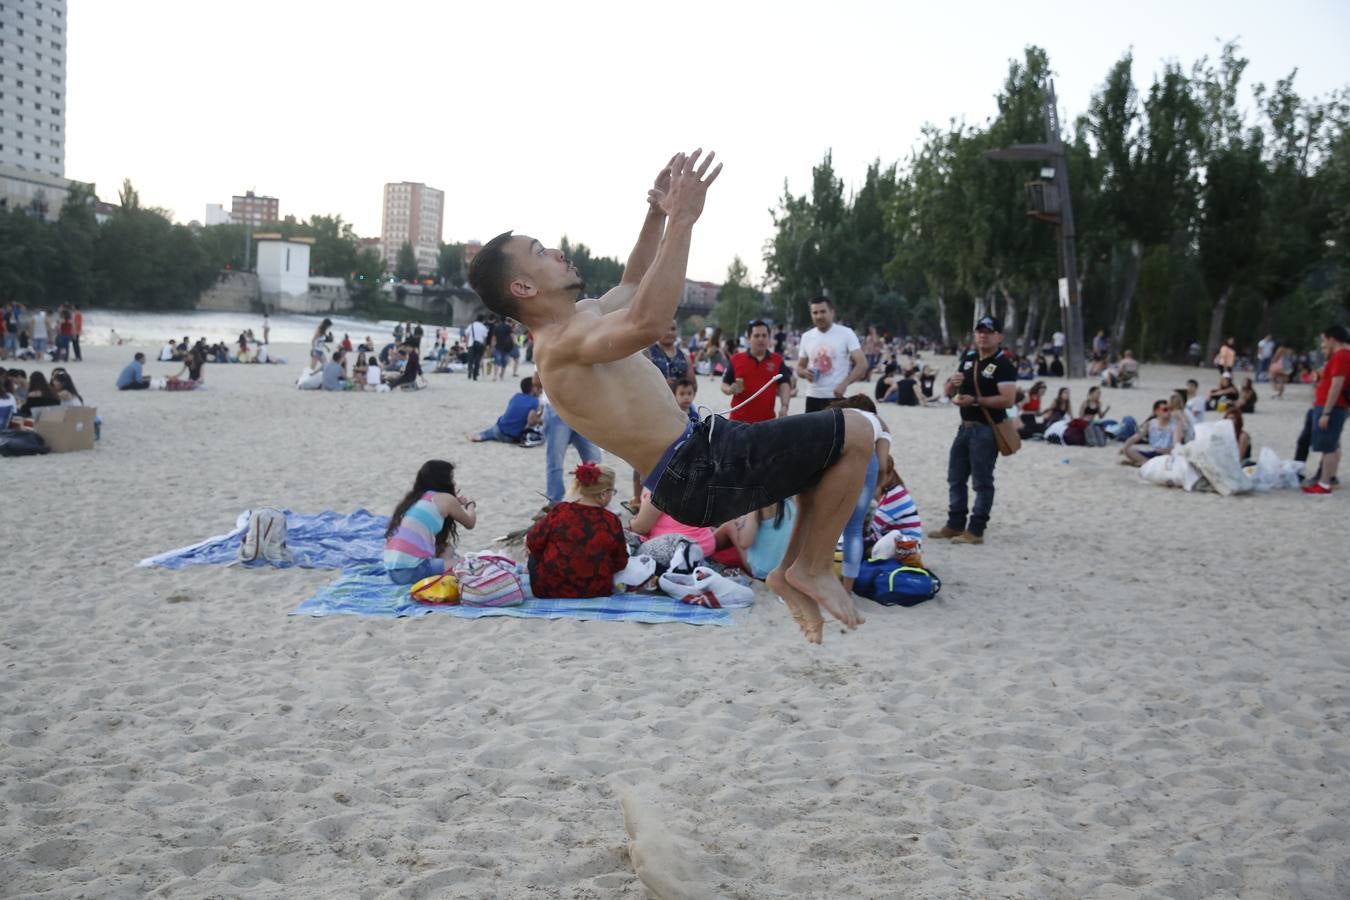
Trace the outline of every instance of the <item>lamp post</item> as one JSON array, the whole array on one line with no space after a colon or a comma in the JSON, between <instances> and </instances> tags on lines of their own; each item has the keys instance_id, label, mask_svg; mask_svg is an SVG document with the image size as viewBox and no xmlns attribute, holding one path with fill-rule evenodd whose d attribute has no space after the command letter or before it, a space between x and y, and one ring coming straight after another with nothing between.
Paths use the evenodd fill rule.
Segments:
<instances>
[{"instance_id":1,"label":"lamp post","mask_svg":"<svg viewBox=\"0 0 1350 900\"><path fill-rule=\"evenodd\" d=\"M1046 129L1046 142L1038 144L1015 144L1009 147L986 151L986 158L999 161L1021 161L1044 160L1051 164L1041 169L1041 176L1047 180L1027 184L1028 215L1055 223L1061 276L1059 295L1063 326L1066 336L1068 358L1067 373L1072 378L1086 377L1083 336L1082 311L1075 252L1075 232L1064 145L1061 139L1053 80L1048 85L1043 109Z\"/></svg>"}]
</instances>

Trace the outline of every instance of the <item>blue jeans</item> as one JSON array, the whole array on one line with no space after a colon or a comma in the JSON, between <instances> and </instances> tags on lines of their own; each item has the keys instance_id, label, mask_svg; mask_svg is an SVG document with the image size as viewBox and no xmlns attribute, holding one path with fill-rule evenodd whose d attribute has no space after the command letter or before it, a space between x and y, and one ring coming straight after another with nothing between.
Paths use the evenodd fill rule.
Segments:
<instances>
[{"instance_id":1,"label":"blue jeans","mask_svg":"<svg viewBox=\"0 0 1350 900\"><path fill-rule=\"evenodd\" d=\"M388 577L397 584L404 585L411 585L423 579L436 575L443 574L446 570L446 561L441 558L426 558L413 567L387 570Z\"/></svg>"},{"instance_id":2,"label":"blue jeans","mask_svg":"<svg viewBox=\"0 0 1350 900\"><path fill-rule=\"evenodd\" d=\"M496 423L480 433L479 438L480 441L495 441L509 443L517 443L520 436L512 437L503 433Z\"/></svg>"},{"instance_id":3,"label":"blue jeans","mask_svg":"<svg viewBox=\"0 0 1350 900\"><path fill-rule=\"evenodd\" d=\"M574 431L549 405L545 407L543 423L546 452L546 497L551 504L561 502L565 495L563 474L566 452L569 444L575 447L582 462L593 461L598 463L601 459L601 451L597 446L578 432Z\"/></svg>"},{"instance_id":4,"label":"blue jeans","mask_svg":"<svg viewBox=\"0 0 1350 900\"><path fill-rule=\"evenodd\" d=\"M994 498L994 469L998 454L993 429L982 423L969 427L963 422L950 449L948 470L949 504L947 528L982 535L987 525ZM972 483L975 495L973 510L968 507L967 480Z\"/></svg>"},{"instance_id":5,"label":"blue jeans","mask_svg":"<svg viewBox=\"0 0 1350 900\"><path fill-rule=\"evenodd\" d=\"M867 517L876 487L879 465L878 456L873 452L866 474L864 486L860 493L854 510L845 526L842 537L843 545L843 558L841 573L844 578L857 578L864 550L864 534Z\"/></svg>"},{"instance_id":6,"label":"blue jeans","mask_svg":"<svg viewBox=\"0 0 1350 900\"><path fill-rule=\"evenodd\" d=\"M1322 406L1314 406L1308 412L1306 421L1310 430L1310 440L1309 447L1313 453L1333 453L1340 449L1340 437L1348 411L1341 407L1333 407L1329 419L1328 429L1324 430L1319 427Z\"/></svg>"}]
</instances>

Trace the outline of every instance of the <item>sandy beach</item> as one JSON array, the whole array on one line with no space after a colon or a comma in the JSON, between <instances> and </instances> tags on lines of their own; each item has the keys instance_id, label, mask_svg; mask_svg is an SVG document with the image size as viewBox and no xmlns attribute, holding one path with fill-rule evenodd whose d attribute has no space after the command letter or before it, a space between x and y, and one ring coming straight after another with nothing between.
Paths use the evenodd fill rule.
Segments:
<instances>
[{"instance_id":1,"label":"sandy beach","mask_svg":"<svg viewBox=\"0 0 1350 900\"><path fill-rule=\"evenodd\" d=\"M0 896L82 897L849 898L1342 898L1350 895L1350 597L1345 578L1347 494L1315 499L1293 491L1227 498L1148 485L1110 449L1032 445L997 466L997 500L983 547L928 546L924 556L945 582L939 598L910 610L860 602L868 621L853 634L828 626L823 647L809 646L767 591L728 628L532 620L301 618L287 615L335 571L136 568L139 559L230 530L240 511L256 506L389 512L426 458L454 460L460 489L479 500L479 525L460 544L474 550L527 523L544 487L544 450L464 442L463 433L492 423L517 385L434 375L422 393L299 393L292 387L306 348L286 345L287 366L208 365L204 392L116 392L111 385L135 347L90 347L70 372L105 424L95 451L2 461L4 554L0 556ZM945 467L956 411L885 406L899 467L928 526L946 513ZM1290 456L1312 388L1294 385L1278 403L1261 384L1258 412L1246 419L1255 444ZM1138 389L1103 391L1113 413L1146 417L1150 403L1200 370L1145 364ZM721 410L725 397L704 377L698 399ZM632 848L651 871L656 893L635 874Z\"/></svg>"}]
</instances>

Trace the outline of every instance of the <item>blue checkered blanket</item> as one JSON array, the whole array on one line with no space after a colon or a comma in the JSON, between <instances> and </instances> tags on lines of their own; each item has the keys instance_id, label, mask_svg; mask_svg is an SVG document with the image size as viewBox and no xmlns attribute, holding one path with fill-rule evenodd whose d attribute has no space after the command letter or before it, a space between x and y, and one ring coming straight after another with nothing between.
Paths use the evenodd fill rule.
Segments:
<instances>
[{"instance_id":1,"label":"blue checkered blanket","mask_svg":"<svg viewBox=\"0 0 1350 900\"><path fill-rule=\"evenodd\" d=\"M349 514L328 511L310 515L283 509L287 524L287 542L295 561L293 565L308 568L340 569L347 571L381 563L388 517L359 509ZM190 546L170 551L142 560L138 566L180 569L188 566L238 563L237 556L252 511L245 510L238 518L234 530ZM263 559L245 565L258 566L272 565Z\"/></svg>"},{"instance_id":2,"label":"blue checkered blanket","mask_svg":"<svg viewBox=\"0 0 1350 900\"><path fill-rule=\"evenodd\" d=\"M730 625L733 619L727 610L701 608L663 597L637 594L621 594L600 598L578 599L528 599L520 606L484 608L419 604L411 599L408 586L396 584L389 580L382 568L377 565L348 572L336 581L322 588L290 614L298 616L352 615L378 617L422 616L433 614L444 614L464 618L503 616L522 618L566 618L609 621L631 621L656 624L677 622L695 625Z\"/></svg>"}]
</instances>

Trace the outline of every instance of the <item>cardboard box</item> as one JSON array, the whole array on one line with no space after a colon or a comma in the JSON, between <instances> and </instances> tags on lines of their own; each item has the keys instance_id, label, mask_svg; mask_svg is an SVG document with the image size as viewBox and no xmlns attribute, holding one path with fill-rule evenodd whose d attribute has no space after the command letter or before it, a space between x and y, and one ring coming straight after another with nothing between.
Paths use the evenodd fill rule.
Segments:
<instances>
[{"instance_id":1,"label":"cardboard box","mask_svg":"<svg viewBox=\"0 0 1350 900\"><path fill-rule=\"evenodd\" d=\"M37 418L34 430L43 438L52 452L58 453L93 449L95 438L94 425L95 407L41 407L36 410Z\"/></svg>"}]
</instances>

